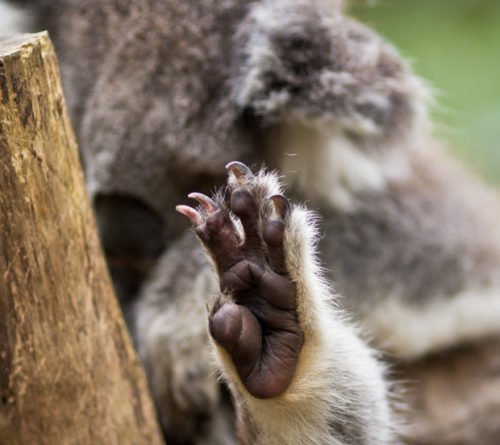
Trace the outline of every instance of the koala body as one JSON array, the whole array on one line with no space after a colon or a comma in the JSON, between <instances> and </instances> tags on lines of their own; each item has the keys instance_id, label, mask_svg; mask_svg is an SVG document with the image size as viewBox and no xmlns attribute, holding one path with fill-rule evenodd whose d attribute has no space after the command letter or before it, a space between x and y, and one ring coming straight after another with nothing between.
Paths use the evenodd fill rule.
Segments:
<instances>
[{"instance_id":1,"label":"koala body","mask_svg":"<svg viewBox=\"0 0 500 445\"><path fill-rule=\"evenodd\" d=\"M193 1L103 0L97 1L55 0L35 3L40 27L48 27L55 41L62 67L63 79L102 238L117 292L147 373L169 444L231 444L236 442L230 395L218 383L206 318L206 304L220 292L218 280L195 238L173 209L194 189L207 193L224 182L223 165L235 159L280 170L291 198L305 202L321 215L318 250L327 278L334 283L336 294L310 277L318 277L313 252L286 264L297 290L297 311L305 341L296 363L295 380L279 395L262 399L246 392L241 376L232 368L234 361L215 340L218 360L230 388L240 425L240 439L249 443L392 443L396 436L410 443L495 443L500 415L500 398L491 395L498 386L498 365L491 351L499 351L500 209L497 195L452 161L434 138L427 113L430 94L397 52L374 32L346 16L341 0L207 0ZM398 396L410 409L395 410L387 375L373 350L378 351L407 389ZM312 250L313 241L304 218L295 224L286 252L301 244ZM330 341L318 347L307 342L316 336ZM267 187L269 193L281 192L274 178ZM470 390L470 381L481 381L481 390ZM326 315L315 319L316 304Z\"/></svg>"}]
</instances>

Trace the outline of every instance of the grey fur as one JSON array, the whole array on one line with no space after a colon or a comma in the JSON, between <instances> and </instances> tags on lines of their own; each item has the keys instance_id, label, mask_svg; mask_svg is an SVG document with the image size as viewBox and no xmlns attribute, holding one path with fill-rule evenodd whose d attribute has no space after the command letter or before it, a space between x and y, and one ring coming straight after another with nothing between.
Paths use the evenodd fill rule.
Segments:
<instances>
[{"instance_id":1,"label":"grey fur","mask_svg":"<svg viewBox=\"0 0 500 445\"><path fill-rule=\"evenodd\" d=\"M268 124L280 122L299 117L305 121L326 120L341 122L347 131L357 133L356 126L350 125L361 119L369 120L378 128L376 136L382 138L397 137L411 121L414 113L411 92L405 89L407 67L391 47L372 31L342 14L332 1L273 0L261 2L241 25L237 38L237 47L240 53L239 76L234 88L234 96L241 107L249 107ZM261 17L265 14L280 20L266 20ZM383 98L383 104L376 102L373 98Z\"/></svg>"},{"instance_id":2,"label":"grey fur","mask_svg":"<svg viewBox=\"0 0 500 445\"><path fill-rule=\"evenodd\" d=\"M416 307L425 305L438 298L449 299L469 288L483 288L499 284L500 247L497 234L490 232L495 220L500 213L496 196L484 187L475 179L448 160L439 159L437 166L432 156L420 158L417 154L413 165L414 173L408 180L391 184L384 193L366 192L357 196L357 211L351 214L326 210L323 215L325 234L321 243L325 263L329 265L331 276L340 294L348 296L345 303L354 311L362 305L379 305L384 297L395 296ZM450 187L451 178L454 185Z\"/></svg>"},{"instance_id":3,"label":"grey fur","mask_svg":"<svg viewBox=\"0 0 500 445\"><path fill-rule=\"evenodd\" d=\"M286 159L287 145L275 146L274 135L304 125L312 132L328 130L374 166L382 166L381 155L402 157L406 170L399 178L385 177L374 187L347 188L352 206L348 209L329 200L328 182L317 188L297 179L310 161L317 176L328 178L330 165L317 161L317 148L306 146L297 173L285 171L292 192L322 214L325 235L320 244L323 260L348 311L370 330L376 347L385 348L384 338L372 314L394 300L416 320L436 303L452 304L463 292L478 292L477 307L485 305L480 294L487 289L498 289L500 257L499 210L497 197L442 155L433 140L426 118L426 90L395 50L369 29L343 15L340 2L324 0L90 0L56 0L38 3L41 25L49 27L59 53L66 92L92 195L125 194L140 199L165 220L168 248L142 289L136 308L138 331L134 332L139 351L147 369L164 426L178 435L170 440L190 440L198 444L231 444L234 440L206 344L205 305L216 284L209 265L191 234L183 234L185 222L172 211L190 190L206 192L223 183L222 166L231 159L280 167ZM484 325L466 332L453 332L434 348L447 348L465 340L474 340L499 331L473 315L460 319L460 329L465 330L472 324ZM365 434L332 421L331 427L345 433L344 443L353 443ZM428 353L432 344L415 351L397 350L402 357ZM405 327L390 319L389 334L398 336ZM353 409L365 402L352 397ZM253 417L242 409L241 416Z\"/></svg>"}]
</instances>

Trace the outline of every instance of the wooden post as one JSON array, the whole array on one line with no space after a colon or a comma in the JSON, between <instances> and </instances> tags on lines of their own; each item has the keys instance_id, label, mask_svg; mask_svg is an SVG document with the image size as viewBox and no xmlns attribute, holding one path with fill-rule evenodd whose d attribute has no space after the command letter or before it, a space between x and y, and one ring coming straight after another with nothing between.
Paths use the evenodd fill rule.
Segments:
<instances>
[{"instance_id":1,"label":"wooden post","mask_svg":"<svg viewBox=\"0 0 500 445\"><path fill-rule=\"evenodd\" d=\"M0 40L0 441L1 445L134 444L162 444L144 375L133 349L114 296L101 250L79 163L75 139L67 116L54 50L47 34L41 33Z\"/></svg>"}]
</instances>

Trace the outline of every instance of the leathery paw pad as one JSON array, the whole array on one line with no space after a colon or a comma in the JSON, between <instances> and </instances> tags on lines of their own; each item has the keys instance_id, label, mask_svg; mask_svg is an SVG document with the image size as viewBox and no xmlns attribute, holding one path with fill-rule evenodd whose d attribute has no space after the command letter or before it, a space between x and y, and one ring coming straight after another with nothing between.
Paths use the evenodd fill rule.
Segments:
<instances>
[{"instance_id":1,"label":"leathery paw pad","mask_svg":"<svg viewBox=\"0 0 500 445\"><path fill-rule=\"evenodd\" d=\"M187 206L177 206L178 211L189 218L193 224L195 232L212 258L219 276L220 289L223 296L213 306L209 315L209 332L215 342L227 351L242 383L251 395L260 398L276 397L284 393L291 383L304 339L297 315L296 288L287 270L286 233L288 220L293 208L282 194L277 175L266 171L261 171L254 175L248 167L239 162L231 162L226 167L228 174L227 200L217 196L213 199L199 193L192 193L188 196L200 203L197 209Z\"/></svg>"}]
</instances>

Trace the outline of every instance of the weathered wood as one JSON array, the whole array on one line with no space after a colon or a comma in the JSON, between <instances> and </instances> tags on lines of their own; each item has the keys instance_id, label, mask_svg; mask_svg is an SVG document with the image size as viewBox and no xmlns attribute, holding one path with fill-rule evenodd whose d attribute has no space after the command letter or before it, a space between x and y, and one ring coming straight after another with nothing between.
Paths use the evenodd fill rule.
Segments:
<instances>
[{"instance_id":1,"label":"weathered wood","mask_svg":"<svg viewBox=\"0 0 500 445\"><path fill-rule=\"evenodd\" d=\"M47 33L0 40L0 443L4 445L37 444L162 444L144 375L132 347L114 297L99 243L79 164L76 144L67 115L59 78L56 58Z\"/></svg>"}]
</instances>

